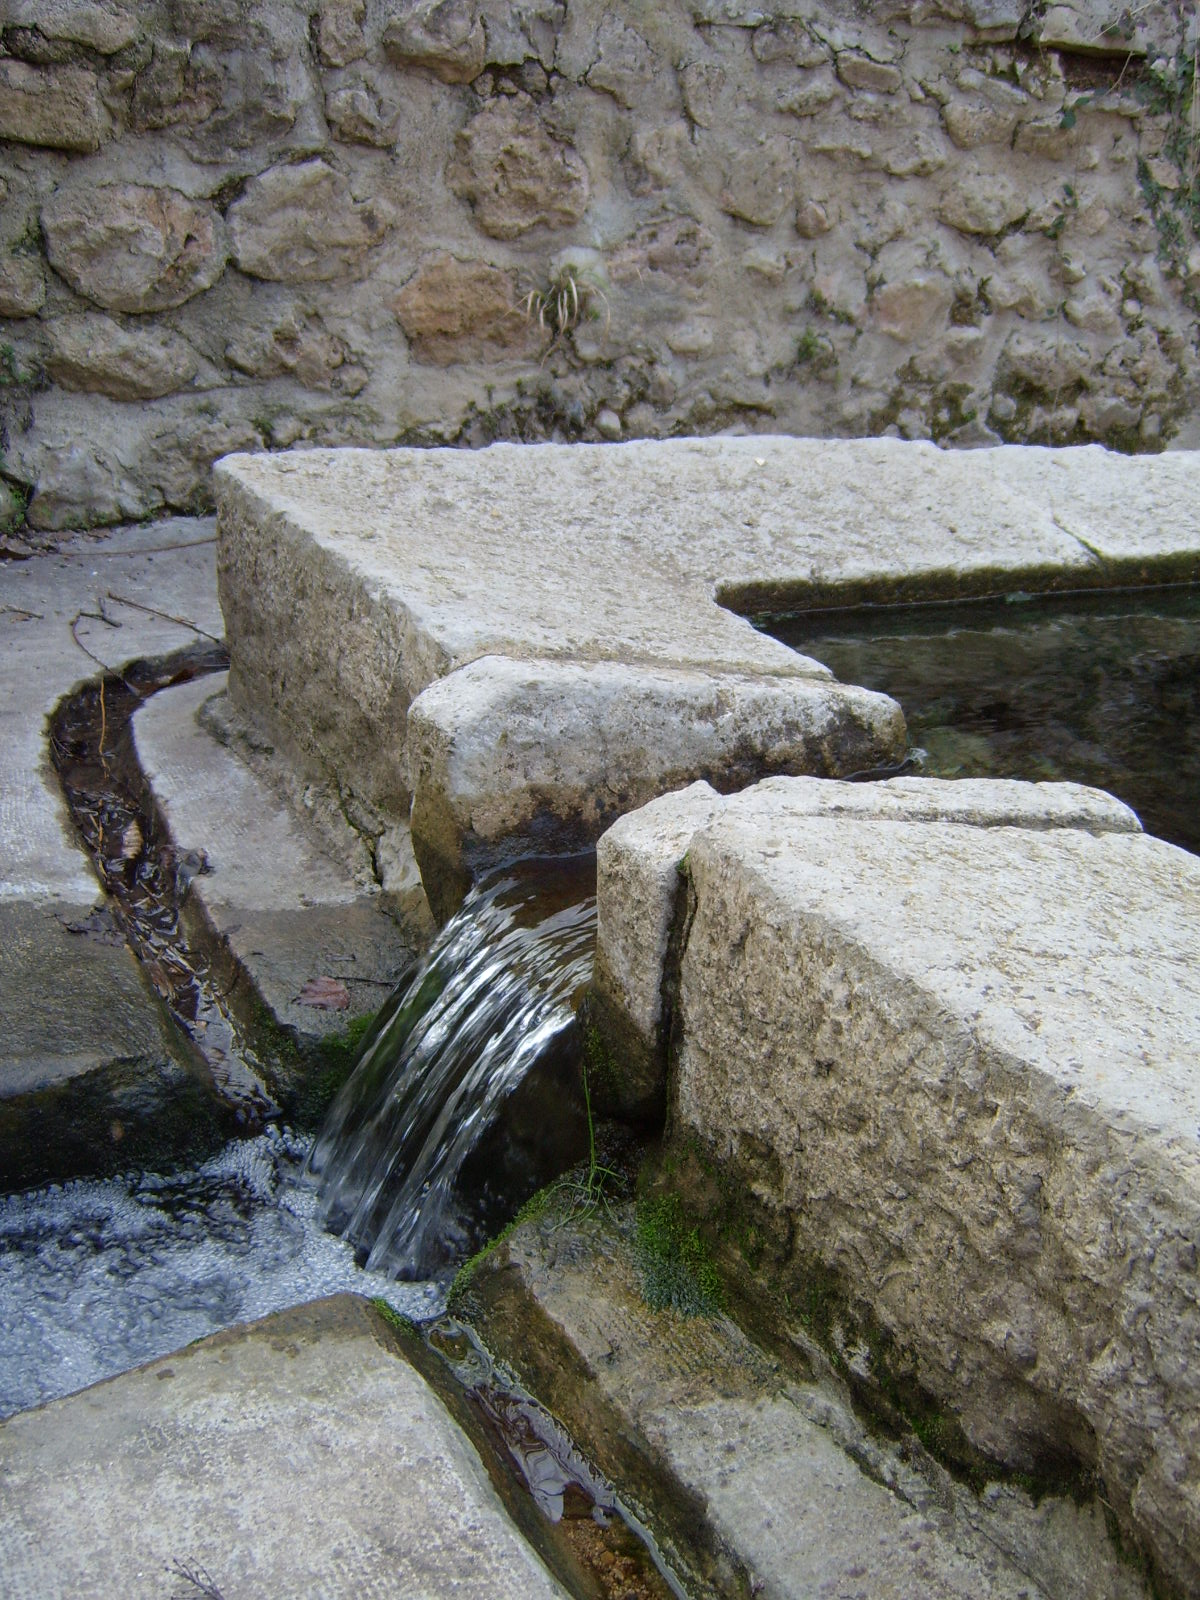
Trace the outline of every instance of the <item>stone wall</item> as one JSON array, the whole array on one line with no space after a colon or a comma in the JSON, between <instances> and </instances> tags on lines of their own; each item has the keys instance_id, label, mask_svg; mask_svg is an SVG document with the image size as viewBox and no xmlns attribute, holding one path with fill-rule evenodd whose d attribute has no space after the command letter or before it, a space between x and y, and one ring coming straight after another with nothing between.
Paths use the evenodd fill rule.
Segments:
<instances>
[{"instance_id":1,"label":"stone wall","mask_svg":"<svg viewBox=\"0 0 1200 1600\"><path fill-rule=\"evenodd\" d=\"M281 0L249 7L233 0L4 0L0 8L0 382L3 516L41 531L209 504L208 464L227 451L305 443L484 442L497 437L609 438L741 430L848 436L890 432L954 443L1103 441L1127 450L1200 443L1200 263L1195 8L1186 1L900 0L657 0L612 7L589 0Z\"/></svg>"}]
</instances>

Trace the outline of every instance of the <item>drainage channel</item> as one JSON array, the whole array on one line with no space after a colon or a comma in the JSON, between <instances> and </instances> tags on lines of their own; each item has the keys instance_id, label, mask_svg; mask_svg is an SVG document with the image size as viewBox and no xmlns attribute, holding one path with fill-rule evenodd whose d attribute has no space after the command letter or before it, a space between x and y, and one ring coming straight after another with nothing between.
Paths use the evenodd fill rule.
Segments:
<instances>
[{"instance_id":1,"label":"drainage channel","mask_svg":"<svg viewBox=\"0 0 1200 1600\"><path fill-rule=\"evenodd\" d=\"M233 1113L241 1139L228 1150L246 1149L260 1165L279 1152L260 1153L262 1130L280 1114L261 1081L262 1066L221 991L212 964L184 935L180 911L192 877L205 870L205 862L176 853L135 755L132 716L153 693L224 669L228 663L224 646L196 646L160 659L138 661L86 684L59 704L51 721L50 752L72 816L108 896L112 919L128 939L173 1018L208 1066L218 1093ZM472 1438L518 1526L562 1584L578 1600L668 1600L686 1593L659 1555L650 1536L546 1409L497 1367L468 1326L444 1315L413 1327L404 1347ZM167 1207L165 1225L177 1211L195 1229L209 1227L212 1174L143 1179L155 1189L184 1187L189 1203ZM382 1285L377 1275L362 1274L362 1289L385 1292L376 1304L407 1329L416 1285ZM293 1134L266 1128L292 1166L303 1157ZM108 911L98 911L88 932L106 937ZM240 1158L221 1156L215 1185L231 1182L223 1167ZM236 1297L220 1327L241 1319ZM424 1297L427 1310L437 1310L441 1295ZM247 1205L235 1183L234 1212ZM41 1219L40 1233L58 1228L52 1220ZM202 1203L190 1194L198 1182L203 1189ZM70 1185L53 1193L65 1202ZM35 1254L28 1239L19 1248Z\"/></svg>"},{"instance_id":2,"label":"drainage channel","mask_svg":"<svg viewBox=\"0 0 1200 1600\"><path fill-rule=\"evenodd\" d=\"M192 877L205 869L205 862L175 853L136 758L132 730L133 714L154 692L226 669L229 656L222 645L195 646L162 658L137 660L120 671L91 681L58 704L50 725L50 753L76 826L108 896L112 914L178 1026L207 1065L218 1097L230 1108L236 1128L244 1134L259 1131L279 1110L264 1086L261 1066L221 993L206 957L187 943L180 924L180 908ZM95 928L78 930L104 937L102 914Z\"/></svg>"},{"instance_id":3,"label":"drainage channel","mask_svg":"<svg viewBox=\"0 0 1200 1600\"><path fill-rule=\"evenodd\" d=\"M446 1314L404 1340L417 1366L472 1438L516 1524L563 1586L580 1600L687 1600L686 1590L664 1562L648 1530L619 1498L612 1485L591 1465L556 1418L493 1360L470 1326Z\"/></svg>"}]
</instances>

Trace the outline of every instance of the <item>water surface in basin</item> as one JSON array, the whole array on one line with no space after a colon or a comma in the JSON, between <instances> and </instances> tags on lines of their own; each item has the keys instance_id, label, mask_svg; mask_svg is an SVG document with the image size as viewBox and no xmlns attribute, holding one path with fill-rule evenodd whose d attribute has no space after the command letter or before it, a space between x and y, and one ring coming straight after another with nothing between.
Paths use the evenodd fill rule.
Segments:
<instances>
[{"instance_id":1,"label":"water surface in basin","mask_svg":"<svg viewBox=\"0 0 1200 1600\"><path fill-rule=\"evenodd\" d=\"M1012 596L1005 602L866 608L772 620L762 625L782 641L828 665L839 679L890 694L904 708L918 771L934 777L995 777L1088 783L1111 792L1135 809L1148 831L1200 854L1200 588L1182 587L1070 597Z\"/></svg>"}]
</instances>

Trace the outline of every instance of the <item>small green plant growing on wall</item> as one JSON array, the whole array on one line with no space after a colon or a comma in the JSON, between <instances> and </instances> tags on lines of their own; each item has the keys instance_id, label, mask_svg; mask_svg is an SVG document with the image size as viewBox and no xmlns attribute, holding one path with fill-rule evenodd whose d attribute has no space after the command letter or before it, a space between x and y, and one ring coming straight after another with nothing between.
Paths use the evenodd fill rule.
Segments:
<instances>
[{"instance_id":1,"label":"small green plant growing on wall","mask_svg":"<svg viewBox=\"0 0 1200 1600\"><path fill-rule=\"evenodd\" d=\"M1055 240L1060 238L1067 224L1069 217L1077 213L1079 203L1077 191L1071 183L1063 182L1061 197L1055 200L1056 212L1053 220L1044 230L1046 237Z\"/></svg>"},{"instance_id":2,"label":"small green plant growing on wall","mask_svg":"<svg viewBox=\"0 0 1200 1600\"><path fill-rule=\"evenodd\" d=\"M798 368L806 369L812 375L818 377L836 369L838 365L837 354L830 340L817 332L812 326L806 326L797 341L795 363Z\"/></svg>"},{"instance_id":3,"label":"small green plant growing on wall","mask_svg":"<svg viewBox=\"0 0 1200 1600\"><path fill-rule=\"evenodd\" d=\"M1159 233L1159 259L1172 271L1181 276L1192 245L1200 236L1200 33L1189 51L1181 50L1174 57L1149 64L1138 93L1150 111L1166 115L1168 123L1161 156L1173 166L1178 176L1173 185L1159 181L1148 162L1139 158L1137 169L1138 181Z\"/></svg>"},{"instance_id":4,"label":"small green plant growing on wall","mask_svg":"<svg viewBox=\"0 0 1200 1600\"><path fill-rule=\"evenodd\" d=\"M586 263L568 258L554 264L545 283L530 290L522 300L522 307L528 319L536 321L540 329L551 334L552 346L571 334L586 321L598 320L603 315L605 333L610 325L610 309L599 271Z\"/></svg>"},{"instance_id":5,"label":"small green plant growing on wall","mask_svg":"<svg viewBox=\"0 0 1200 1600\"><path fill-rule=\"evenodd\" d=\"M20 371L16 354L13 345L4 342L0 347L0 387L11 387L19 385L25 381L24 376Z\"/></svg>"}]
</instances>

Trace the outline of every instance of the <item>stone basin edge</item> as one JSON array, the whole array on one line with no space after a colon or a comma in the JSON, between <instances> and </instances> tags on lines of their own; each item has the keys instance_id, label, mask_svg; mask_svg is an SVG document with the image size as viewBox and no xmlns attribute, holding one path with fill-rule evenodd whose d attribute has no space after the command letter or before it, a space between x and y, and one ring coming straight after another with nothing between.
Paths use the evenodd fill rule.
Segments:
<instances>
[{"instance_id":1,"label":"stone basin edge","mask_svg":"<svg viewBox=\"0 0 1200 1600\"><path fill-rule=\"evenodd\" d=\"M1163 1595L1196 1593L1200 1523L1195 1446L1195 1241L1200 1225L1199 1100L1189 1069L1200 941L1200 865L1185 852L1143 834L1134 814L1107 794L1075 785L901 779L865 787L778 777L726 798L699 783L624 818L599 841L599 929L589 1057L596 1099L619 1112L666 1117L665 1142L655 1175L699 1217L739 1300L778 1348L818 1343L848 1386L893 1425L912 1426L950 1466L985 1477L1014 1473L1100 1495L1121 1545L1144 1558ZM925 939L925 915L946 885L913 895L917 880L937 873L961 885L962 908Z\"/></svg>"},{"instance_id":2,"label":"stone basin edge","mask_svg":"<svg viewBox=\"0 0 1200 1600\"><path fill-rule=\"evenodd\" d=\"M895 440L825 441L757 436L588 446L494 445L482 450L320 450L223 458L214 469L219 531L218 580L231 654L230 698L301 767L328 779L377 835L409 824L428 898L439 921L458 905L474 870L507 853L591 843L616 817L660 793L701 778L727 790L773 772L841 777L896 764L906 744L901 713L887 698L835 683L825 669L756 632L742 615L813 607L1195 580L1200 574L1200 453L1118 458L1096 446L948 452Z\"/></svg>"}]
</instances>

